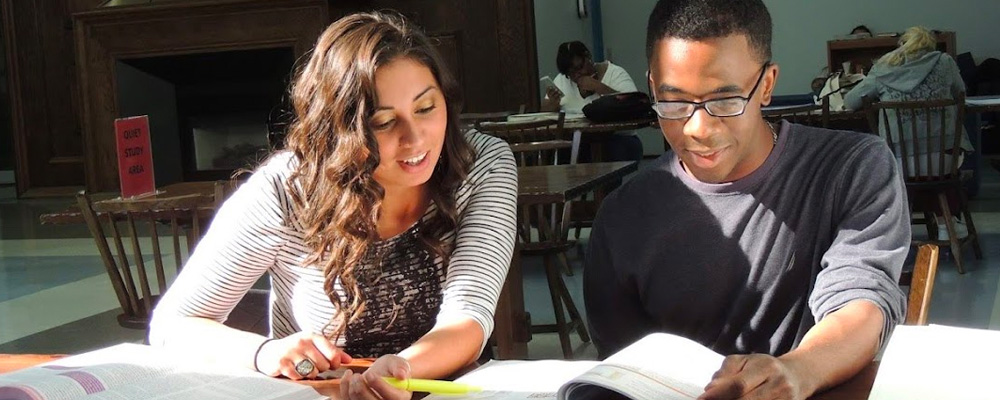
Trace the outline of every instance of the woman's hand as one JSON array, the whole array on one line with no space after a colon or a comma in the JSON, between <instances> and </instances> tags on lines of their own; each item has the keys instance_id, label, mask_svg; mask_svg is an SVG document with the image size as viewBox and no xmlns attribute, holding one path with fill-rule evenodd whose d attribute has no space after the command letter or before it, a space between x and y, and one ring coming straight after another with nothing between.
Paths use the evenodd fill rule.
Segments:
<instances>
[{"instance_id":1,"label":"woman's hand","mask_svg":"<svg viewBox=\"0 0 1000 400\"><path fill-rule=\"evenodd\" d=\"M393 377L400 380L410 378L410 366L406 359L393 355L386 355L379 358L363 373L357 375L348 370L341 379L340 388L341 398L345 400L350 399L355 400L362 399L379 400L408 400L413 396L411 392L395 388L381 378L386 377Z\"/></svg>"},{"instance_id":2,"label":"woman's hand","mask_svg":"<svg viewBox=\"0 0 1000 400\"><path fill-rule=\"evenodd\" d=\"M284 376L294 380L309 378L315 378L317 374L332 369L337 369L342 364L351 362L352 358L323 336L305 332L300 332L282 339L269 341L262 346L256 356L256 366L261 373L271 376ZM301 375L296 370L296 364L307 359L315 366L309 374Z\"/></svg>"}]
</instances>

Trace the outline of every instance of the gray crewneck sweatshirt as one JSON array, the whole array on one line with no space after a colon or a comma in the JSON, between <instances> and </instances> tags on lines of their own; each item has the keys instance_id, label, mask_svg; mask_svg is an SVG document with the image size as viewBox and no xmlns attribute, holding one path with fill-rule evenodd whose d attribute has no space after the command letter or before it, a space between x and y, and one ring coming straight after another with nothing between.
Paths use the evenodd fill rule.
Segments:
<instances>
[{"instance_id":1,"label":"gray crewneck sweatshirt","mask_svg":"<svg viewBox=\"0 0 1000 400\"><path fill-rule=\"evenodd\" d=\"M777 356L792 350L817 321L855 299L869 300L880 308L885 317L882 339L905 315L905 297L897 283L910 241L910 226L904 187L894 159L885 143L878 136L813 128L784 122L776 145L762 166L741 180L723 184L704 184L685 172L676 155L670 151L607 197L597 215L590 241L584 280L585 305L593 338L602 359L653 331L672 332L695 340L722 354L765 353Z\"/></svg>"}]
</instances>

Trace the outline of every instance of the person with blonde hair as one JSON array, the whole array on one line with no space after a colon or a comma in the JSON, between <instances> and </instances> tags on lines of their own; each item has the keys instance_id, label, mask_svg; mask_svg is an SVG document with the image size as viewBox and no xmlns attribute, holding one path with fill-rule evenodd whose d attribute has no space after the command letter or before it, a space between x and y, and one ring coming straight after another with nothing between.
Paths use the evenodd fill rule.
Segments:
<instances>
[{"instance_id":1,"label":"person with blonde hair","mask_svg":"<svg viewBox=\"0 0 1000 400\"><path fill-rule=\"evenodd\" d=\"M340 384L343 398L407 399L411 394L388 385L381 377L445 378L478 358L492 331L494 312L514 249L517 187L516 165L509 146L497 138L459 130L460 90L429 39L400 15L375 12L350 15L335 22L321 34L308 62L299 71L290 91L295 116L284 150L274 154L224 203L188 263L157 306L150 325L150 344L255 370L266 375L304 379L351 361L353 357L378 357L364 374L347 374ZM270 278L270 335L266 337L222 325L245 292L266 272Z\"/></svg>"},{"instance_id":2,"label":"person with blonde hair","mask_svg":"<svg viewBox=\"0 0 1000 400\"><path fill-rule=\"evenodd\" d=\"M922 27L916 26L906 30L899 40L899 47L878 59L869 74L845 96L845 107L852 110L861 109L866 97L875 97L881 101L909 101L951 99L965 92L965 86L953 57L936 49L937 41L934 33ZM926 157L927 152L944 152L944 166L951 165L954 157L959 157L959 166L964 161L964 153L974 150L963 126L960 149L941 149L936 146L914 149L912 142L907 145L907 153L912 157ZM902 163L898 141L900 133L907 138L913 138L910 123L904 123L901 133L896 126L885 126L880 120L879 133L882 137L892 136L898 161ZM928 137L940 137L942 125L939 114L933 114L928 128L921 127L915 136L921 140ZM945 116L945 126L953 126L956 110L948 109ZM928 163L922 163L915 175L930 175ZM895 112L888 110L890 122L895 120ZM960 235L965 229L963 224L958 224ZM941 225L940 237L946 233ZM933 162L939 162L939 157L932 157ZM952 142L953 136L945 141ZM910 159L909 164L915 165Z\"/></svg>"},{"instance_id":3,"label":"person with blonde hair","mask_svg":"<svg viewBox=\"0 0 1000 400\"><path fill-rule=\"evenodd\" d=\"M875 97L881 101L910 101L954 98L955 95L966 92L957 64L952 57L936 49L936 39L934 34L925 28L916 26L906 30L899 40L899 47L878 59L869 74L845 96L845 107L852 110L860 109L864 104L865 97ZM962 150L971 151L972 147L965 133L963 131ZM923 132L917 136L922 138L936 132ZM880 134L885 135L886 127L880 126ZM931 123L934 128L941 125Z\"/></svg>"}]
</instances>

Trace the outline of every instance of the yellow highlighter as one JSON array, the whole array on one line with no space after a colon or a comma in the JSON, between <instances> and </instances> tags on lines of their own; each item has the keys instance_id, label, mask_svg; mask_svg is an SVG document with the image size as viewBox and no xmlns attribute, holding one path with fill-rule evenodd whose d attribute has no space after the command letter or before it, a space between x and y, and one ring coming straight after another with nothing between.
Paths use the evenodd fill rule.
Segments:
<instances>
[{"instance_id":1,"label":"yellow highlighter","mask_svg":"<svg viewBox=\"0 0 1000 400\"><path fill-rule=\"evenodd\" d=\"M480 387L448 381L421 379L409 379L401 380L389 377L381 378L396 388L412 392L425 392L433 394L463 394L482 391Z\"/></svg>"}]
</instances>

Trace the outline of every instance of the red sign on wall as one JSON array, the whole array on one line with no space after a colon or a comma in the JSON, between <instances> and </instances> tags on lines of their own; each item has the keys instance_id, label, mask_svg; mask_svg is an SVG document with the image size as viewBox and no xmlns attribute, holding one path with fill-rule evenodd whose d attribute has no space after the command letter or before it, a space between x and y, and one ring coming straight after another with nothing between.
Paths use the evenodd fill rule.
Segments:
<instances>
[{"instance_id":1,"label":"red sign on wall","mask_svg":"<svg viewBox=\"0 0 1000 400\"><path fill-rule=\"evenodd\" d=\"M155 184L149 130L148 116L133 117L116 119L115 124L119 174L121 187L121 197L126 198L155 193Z\"/></svg>"}]
</instances>

